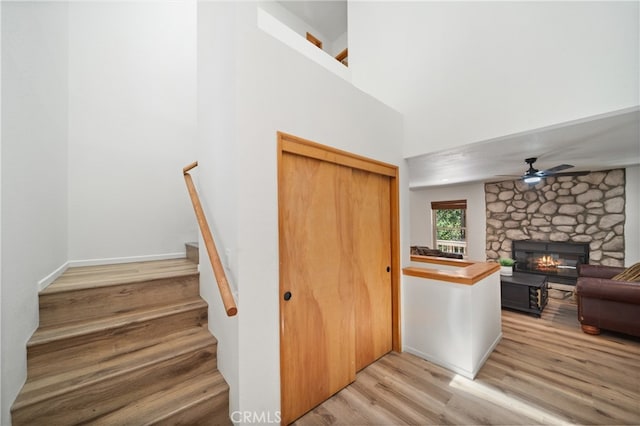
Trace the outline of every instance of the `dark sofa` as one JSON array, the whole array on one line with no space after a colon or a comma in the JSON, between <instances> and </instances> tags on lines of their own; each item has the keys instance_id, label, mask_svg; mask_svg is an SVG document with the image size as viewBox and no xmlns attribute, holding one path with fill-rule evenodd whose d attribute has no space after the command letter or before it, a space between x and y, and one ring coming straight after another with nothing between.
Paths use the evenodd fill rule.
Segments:
<instances>
[{"instance_id":1,"label":"dark sofa","mask_svg":"<svg viewBox=\"0 0 640 426\"><path fill-rule=\"evenodd\" d=\"M410 254L413 255L429 256L442 257L456 259L463 259L463 255L458 253L452 253L444 252L440 250L436 249L431 249L425 246L410 246Z\"/></svg>"},{"instance_id":2,"label":"dark sofa","mask_svg":"<svg viewBox=\"0 0 640 426\"><path fill-rule=\"evenodd\" d=\"M640 336L640 282L621 281L611 280L614 276L625 271L625 268L596 265L579 265L576 288L576 292L578 303L578 316L583 332L590 334L599 334L601 329L619 332L636 336Z\"/></svg>"}]
</instances>

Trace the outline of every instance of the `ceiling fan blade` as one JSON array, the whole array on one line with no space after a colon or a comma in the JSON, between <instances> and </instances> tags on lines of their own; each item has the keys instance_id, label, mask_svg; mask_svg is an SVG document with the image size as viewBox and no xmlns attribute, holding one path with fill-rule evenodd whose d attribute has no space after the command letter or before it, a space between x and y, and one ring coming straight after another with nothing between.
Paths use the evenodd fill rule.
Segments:
<instances>
[{"instance_id":1,"label":"ceiling fan blade","mask_svg":"<svg viewBox=\"0 0 640 426\"><path fill-rule=\"evenodd\" d=\"M561 164L545 170L539 170L534 167L534 164L537 159L536 157L525 158L525 163L529 166L528 170L521 176L507 175L496 175L496 177L513 177L518 178L531 185L535 184L548 177L557 176L583 176L592 172L588 171L564 172L561 171L575 167L573 165L565 164Z\"/></svg>"},{"instance_id":2,"label":"ceiling fan blade","mask_svg":"<svg viewBox=\"0 0 640 426\"><path fill-rule=\"evenodd\" d=\"M558 173L554 173L553 176L582 176L587 175L592 172L588 171L577 171L575 172L568 172Z\"/></svg>"},{"instance_id":3,"label":"ceiling fan blade","mask_svg":"<svg viewBox=\"0 0 640 426\"><path fill-rule=\"evenodd\" d=\"M561 171L564 170L574 167L573 165L563 164L556 166L539 172L542 174L545 175L551 175Z\"/></svg>"}]
</instances>

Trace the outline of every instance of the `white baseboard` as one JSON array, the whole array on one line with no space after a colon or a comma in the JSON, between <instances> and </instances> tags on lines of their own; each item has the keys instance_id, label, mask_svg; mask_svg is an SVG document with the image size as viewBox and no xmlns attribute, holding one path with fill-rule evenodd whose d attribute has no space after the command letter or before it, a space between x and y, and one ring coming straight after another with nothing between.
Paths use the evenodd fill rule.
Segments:
<instances>
[{"instance_id":1,"label":"white baseboard","mask_svg":"<svg viewBox=\"0 0 640 426\"><path fill-rule=\"evenodd\" d=\"M438 365L453 372L469 379L473 380L475 376L472 372L459 366L443 360L437 357L431 355L409 346L404 346L403 351L419 357L434 364Z\"/></svg>"},{"instance_id":2,"label":"white baseboard","mask_svg":"<svg viewBox=\"0 0 640 426\"><path fill-rule=\"evenodd\" d=\"M475 377L482 367L486 362L492 353L500 342L503 336L503 334L501 330L499 334L497 337L483 356L477 365L473 374L473 378L476 378Z\"/></svg>"},{"instance_id":3,"label":"white baseboard","mask_svg":"<svg viewBox=\"0 0 640 426\"><path fill-rule=\"evenodd\" d=\"M70 263L67 261L62 265L45 277L38 282L39 291L43 290L47 287L63 274L69 267Z\"/></svg>"},{"instance_id":4,"label":"white baseboard","mask_svg":"<svg viewBox=\"0 0 640 426\"><path fill-rule=\"evenodd\" d=\"M498 345L502 338L502 332L500 332L498 336L490 346L477 365L474 366L473 370L469 370L460 366L431 355L409 346L404 346L403 351L410 353L449 370L471 380L474 380L476 376L497 345Z\"/></svg>"},{"instance_id":5,"label":"white baseboard","mask_svg":"<svg viewBox=\"0 0 640 426\"><path fill-rule=\"evenodd\" d=\"M177 253L172 253L152 255L136 256L124 257L91 259L79 260L72 260L68 262L69 267L90 266L125 263L151 261L186 258L186 252L179 252Z\"/></svg>"}]
</instances>

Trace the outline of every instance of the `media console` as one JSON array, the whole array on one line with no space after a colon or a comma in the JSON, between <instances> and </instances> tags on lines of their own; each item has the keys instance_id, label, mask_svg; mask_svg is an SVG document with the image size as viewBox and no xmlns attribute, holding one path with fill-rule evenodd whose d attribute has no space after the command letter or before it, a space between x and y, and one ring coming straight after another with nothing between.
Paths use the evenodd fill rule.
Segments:
<instances>
[{"instance_id":1,"label":"media console","mask_svg":"<svg viewBox=\"0 0 640 426\"><path fill-rule=\"evenodd\" d=\"M547 303L548 297L548 277L546 276L526 273L514 272L512 276L505 276L501 275L500 279L501 285L501 306L503 307L533 314L540 317L543 310Z\"/></svg>"}]
</instances>

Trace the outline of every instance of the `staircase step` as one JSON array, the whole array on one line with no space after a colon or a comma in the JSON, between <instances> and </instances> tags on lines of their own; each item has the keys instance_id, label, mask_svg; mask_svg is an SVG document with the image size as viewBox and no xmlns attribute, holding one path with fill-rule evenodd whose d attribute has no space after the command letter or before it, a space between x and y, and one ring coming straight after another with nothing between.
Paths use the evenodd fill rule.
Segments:
<instances>
[{"instance_id":1,"label":"staircase step","mask_svg":"<svg viewBox=\"0 0 640 426\"><path fill-rule=\"evenodd\" d=\"M55 372L61 372L81 367L86 363L94 363L96 354L112 357L122 353L129 352L167 340L168 335L195 327L207 327L207 303L198 298L187 302L137 311L108 318L63 325L57 327L37 330L27 344L27 353L29 366L28 373L30 378L40 377Z\"/></svg>"},{"instance_id":2,"label":"staircase step","mask_svg":"<svg viewBox=\"0 0 640 426\"><path fill-rule=\"evenodd\" d=\"M141 399L133 401L114 412L103 415L97 418L91 419L91 424L95 426L128 425L176 425L180 424L189 425L230 425L228 409L229 405L228 396L229 387L220 373L216 371L192 378L174 387L165 389Z\"/></svg>"},{"instance_id":3,"label":"staircase step","mask_svg":"<svg viewBox=\"0 0 640 426\"><path fill-rule=\"evenodd\" d=\"M229 424L229 389L217 368L217 341L207 330L207 303L199 297L199 277L196 264L186 259L75 268L71 268L40 294L40 326L27 344L28 366L27 380L11 409L13 425L69 425L73 424L136 425L142 424L165 425L187 424L192 425Z\"/></svg>"},{"instance_id":4,"label":"staircase step","mask_svg":"<svg viewBox=\"0 0 640 426\"><path fill-rule=\"evenodd\" d=\"M129 282L143 281L169 277L186 275L197 272L197 267L186 258L126 263L105 265L74 267L68 269L55 281L42 292L57 292L90 287L97 287Z\"/></svg>"},{"instance_id":5,"label":"staircase step","mask_svg":"<svg viewBox=\"0 0 640 426\"><path fill-rule=\"evenodd\" d=\"M39 294L40 310L40 328L47 328L73 322L80 318L87 320L107 317L112 315L130 312L143 308L161 305L167 301L177 302L199 297L199 276L196 265L186 259L174 259L166 261L142 262L125 264L71 268Z\"/></svg>"},{"instance_id":6,"label":"staircase step","mask_svg":"<svg viewBox=\"0 0 640 426\"><path fill-rule=\"evenodd\" d=\"M153 346L102 360L96 359L95 363L79 369L51 375L36 379L28 379L12 408L12 417L14 425L61 424L72 424L79 423L116 410L123 406L148 395L177 385L186 379L209 373L216 369L216 340L204 328L195 328L194 332Z\"/></svg>"}]
</instances>

